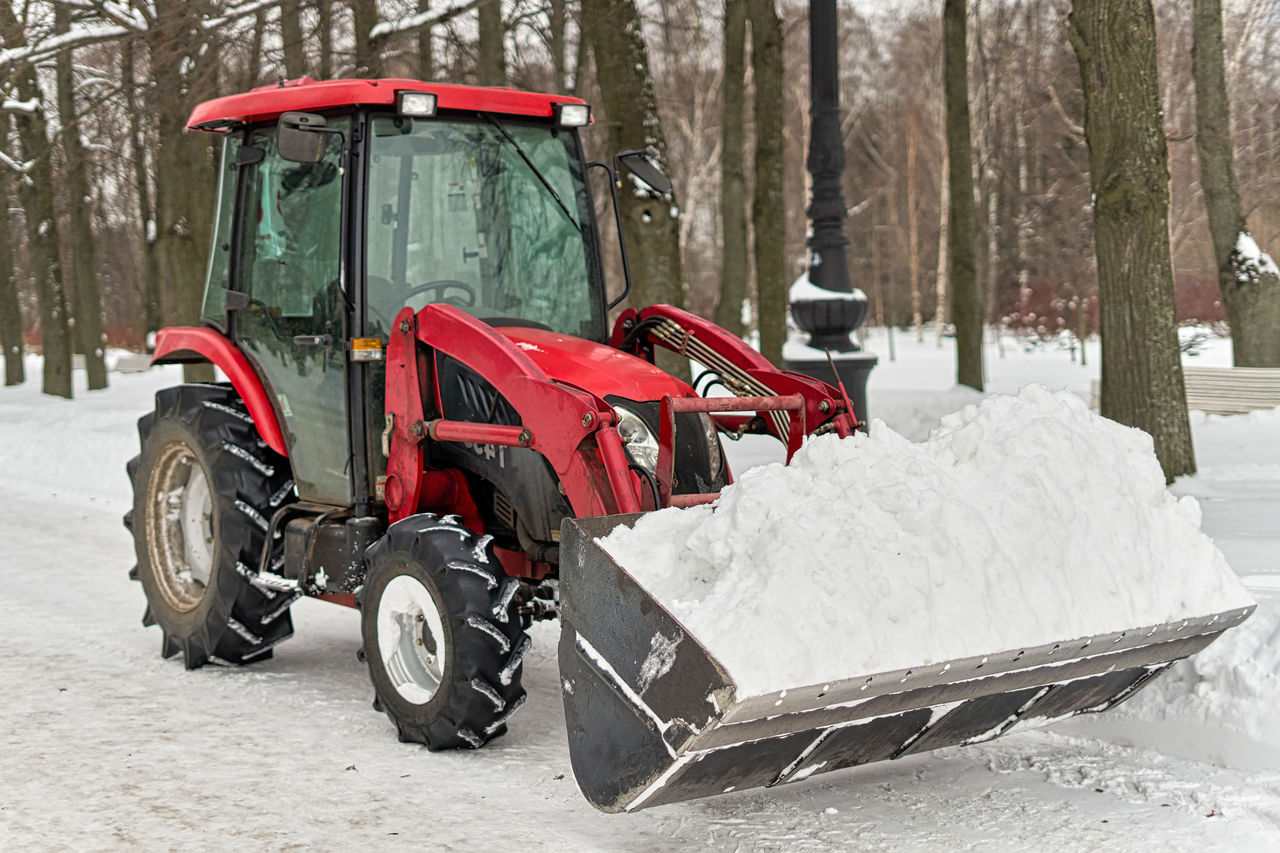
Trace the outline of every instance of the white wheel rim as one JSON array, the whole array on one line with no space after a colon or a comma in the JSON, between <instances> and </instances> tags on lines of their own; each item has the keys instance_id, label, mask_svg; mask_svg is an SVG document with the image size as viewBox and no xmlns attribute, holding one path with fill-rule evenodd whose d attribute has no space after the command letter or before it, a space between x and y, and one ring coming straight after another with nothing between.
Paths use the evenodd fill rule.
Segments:
<instances>
[{"instance_id":1,"label":"white wheel rim","mask_svg":"<svg viewBox=\"0 0 1280 853\"><path fill-rule=\"evenodd\" d=\"M184 554L193 580L206 587L212 572L213 559L212 498L208 480L199 464L193 464L182 495L181 518L180 522L184 545Z\"/></svg>"},{"instance_id":2,"label":"white wheel rim","mask_svg":"<svg viewBox=\"0 0 1280 853\"><path fill-rule=\"evenodd\" d=\"M429 590L417 579L407 575L397 575L386 585L379 599L376 626L379 657L392 684L403 698L414 704L425 704L437 693L443 678L447 649L443 622L435 601Z\"/></svg>"},{"instance_id":3,"label":"white wheel rim","mask_svg":"<svg viewBox=\"0 0 1280 853\"><path fill-rule=\"evenodd\" d=\"M149 502L145 522L150 563L161 594L168 605L181 612L189 612L198 606L204 595L211 578L214 558L213 499L207 475L193 451L184 443L176 442L162 449L152 470L149 486Z\"/></svg>"}]
</instances>

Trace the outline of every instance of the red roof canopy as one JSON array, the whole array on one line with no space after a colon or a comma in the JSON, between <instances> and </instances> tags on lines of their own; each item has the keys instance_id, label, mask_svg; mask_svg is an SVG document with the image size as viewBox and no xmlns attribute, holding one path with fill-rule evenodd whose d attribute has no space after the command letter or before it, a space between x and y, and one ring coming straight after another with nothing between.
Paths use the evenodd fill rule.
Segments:
<instances>
[{"instance_id":1,"label":"red roof canopy","mask_svg":"<svg viewBox=\"0 0 1280 853\"><path fill-rule=\"evenodd\" d=\"M436 93L438 108L478 111L543 118L551 118L553 104L584 104L583 100L575 97L519 91L507 88L481 87L429 83L410 79L343 79L324 81L301 78L280 84L258 87L248 92L214 99L197 105L187 122L187 129L215 130L214 123L251 123L271 120L288 111L314 111L353 105L394 105L398 90Z\"/></svg>"}]
</instances>

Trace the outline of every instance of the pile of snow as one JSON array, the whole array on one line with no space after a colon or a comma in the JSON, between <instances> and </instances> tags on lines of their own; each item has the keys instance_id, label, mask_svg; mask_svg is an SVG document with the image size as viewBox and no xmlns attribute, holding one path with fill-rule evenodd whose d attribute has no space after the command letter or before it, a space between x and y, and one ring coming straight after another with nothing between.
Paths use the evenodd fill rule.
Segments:
<instances>
[{"instance_id":1,"label":"pile of snow","mask_svg":"<svg viewBox=\"0 0 1280 853\"><path fill-rule=\"evenodd\" d=\"M1016 396L995 396L946 417L926 442L912 443L877 421L869 434L842 440L830 435L808 441L789 466L769 465L746 472L713 506L655 512L599 541L601 545L726 666L744 696L1169 622L1250 606L1252 600L1211 541L1199 531L1200 510L1195 500L1170 495L1147 434L1098 417L1074 394L1029 385Z\"/></svg>"}]
</instances>

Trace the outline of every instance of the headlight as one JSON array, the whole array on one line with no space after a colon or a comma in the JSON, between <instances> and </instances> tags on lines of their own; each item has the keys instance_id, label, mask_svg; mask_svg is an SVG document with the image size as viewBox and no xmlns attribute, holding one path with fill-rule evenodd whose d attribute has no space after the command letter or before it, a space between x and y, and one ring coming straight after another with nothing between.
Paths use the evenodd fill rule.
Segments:
<instances>
[{"instance_id":1,"label":"headlight","mask_svg":"<svg viewBox=\"0 0 1280 853\"><path fill-rule=\"evenodd\" d=\"M617 428L625 449L632 462L644 469L651 475L655 475L659 450L657 439L646 423L637 413L623 406L613 406L618 419Z\"/></svg>"}]
</instances>

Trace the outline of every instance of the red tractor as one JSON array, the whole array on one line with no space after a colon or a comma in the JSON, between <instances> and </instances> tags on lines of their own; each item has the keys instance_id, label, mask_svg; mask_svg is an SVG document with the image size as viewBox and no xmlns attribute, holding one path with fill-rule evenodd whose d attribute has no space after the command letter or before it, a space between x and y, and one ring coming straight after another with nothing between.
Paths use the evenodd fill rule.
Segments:
<instances>
[{"instance_id":1,"label":"red tractor","mask_svg":"<svg viewBox=\"0 0 1280 853\"><path fill-rule=\"evenodd\" d=\"M217 212L200 327L165 328L158 336L155 363L211 361L230 382L175 387L156 394L156 410L140 419L141 454L128 464L136 498L126 522L134 534L147 623L161 627L163 656L181 655L186 667L263 661L292 631L289 607L303 595L361 608L362 645L379 707L404 740L439 749L478 747L501 734L524 699L520 670L530 621L562 615L561 664L573 765L584 791L601 809L633 808L777 781L965 740L994 727L1060 679L1052 709L1056 715L1105 706L1149 676L1150 653L1059 668L1063 655L985 687L939 676L924 694L887 691L864 725L855 725L871 678L735 704L732 681L695 641L682 644L659 682L636 675L656 636L684 636L658 605L592 547L592 537L647 510L709 502L732 480L720 437L767 432L795 451L806 434L854 431L853 409L841 389L776 368L737 338L696 316L665 305L625 310L610 328L608 313L626 296L608 297L587 170L608 165L585 162L577 130L591 120L586 103L570 97L386 79L289 82L199 104L187 127L223 136ZM657 346L700 364L700 383L719 384L735 396L713 398L653 365ZM665 181L638 151L617 160L660 192ZM963 721L921 740L942 707L968 709ZM858 748L841 738L857 729Z\"/></svg>"}]
</instances>

